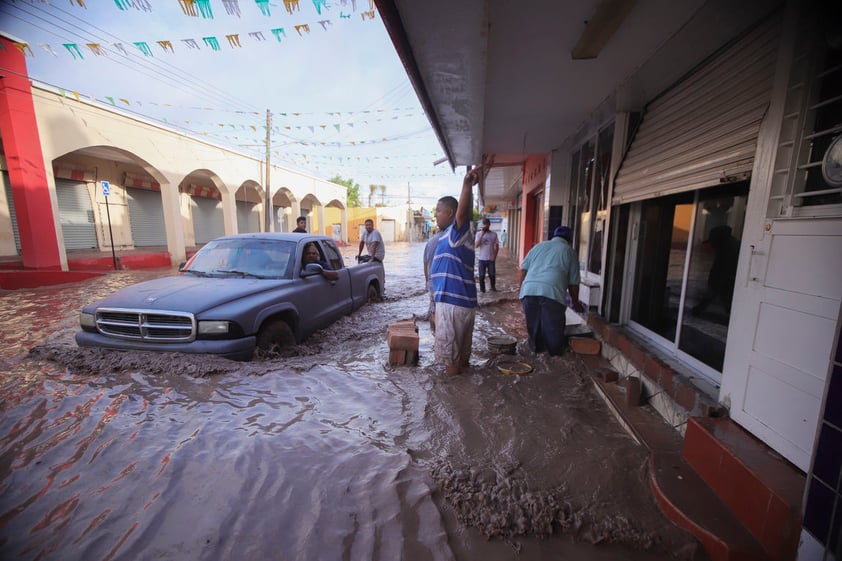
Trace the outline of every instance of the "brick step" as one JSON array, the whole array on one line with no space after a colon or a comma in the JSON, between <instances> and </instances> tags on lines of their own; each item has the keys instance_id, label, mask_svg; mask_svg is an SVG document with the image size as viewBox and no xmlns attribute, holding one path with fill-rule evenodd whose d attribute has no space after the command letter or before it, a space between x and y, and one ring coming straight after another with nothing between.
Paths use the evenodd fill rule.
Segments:
<instances>
[{"instance_id":1,"label":"brick step","mask_svg":"<svg viewBox=\"0 0 842 561\"><path fill-rule=\"evenodd\" d=\"M802 473L752 435L727 418L710 418L692 417L688 420L682 453L682 457L726 506L728 506L759 541L771 559L779 560L794 559L797 549L802 525L801 512L802 495L805 487L805 478Z\"/></svg>"},{"instance_id":2,"label":"brick step","mask_svg":"<svg viewBox=\"0 0 842 561\"><path fill-rule=\"evenodd\" d=\"M656 501L668 518L697 537L712 561L768 561L788 558L771 554L730 506L725 503L682 455L685 443L681 435L650 407L639 405L639 399L633 399L636 384L629 383L630 379L620 378L603 357L579 355L591 372L594 385L613 413L631 436L650 450L650 485Z\"/></svg>"}]
</instances>

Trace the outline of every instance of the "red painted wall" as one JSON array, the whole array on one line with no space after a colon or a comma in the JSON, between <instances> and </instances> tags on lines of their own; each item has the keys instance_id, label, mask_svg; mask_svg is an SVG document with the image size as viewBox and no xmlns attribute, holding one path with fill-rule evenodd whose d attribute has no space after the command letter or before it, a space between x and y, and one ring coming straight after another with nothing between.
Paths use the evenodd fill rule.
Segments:
<instances>
[{"instance_id":1,"label":"red painted wall","mask_svg":"<svg viewBox=\"0 0 842 561\"><path fill-rule=\"evenodd\" d=\"M23 267L27 269L61 270L61 260L51 202L29 79L24 54L8 39L0 36L0 75L0 128L13 197L20 238Z\"/></svg>"},{"instance_id":2,"label":"red painted wall","mask_svg":"<svg viewBox=\"0 0 842 561\"><path fill-rule=\"evenodd\" d=\"M543 208L536 208L534 201L534 196L537 190L545 188L548 162L547 154L530 156L524 164L522 181L523 187L521 202L522 218L520 225L521 255L525 256L532 247L541 241L535 233L536 229L536 222L543 221Z\"/></svg>"}]
</instances>

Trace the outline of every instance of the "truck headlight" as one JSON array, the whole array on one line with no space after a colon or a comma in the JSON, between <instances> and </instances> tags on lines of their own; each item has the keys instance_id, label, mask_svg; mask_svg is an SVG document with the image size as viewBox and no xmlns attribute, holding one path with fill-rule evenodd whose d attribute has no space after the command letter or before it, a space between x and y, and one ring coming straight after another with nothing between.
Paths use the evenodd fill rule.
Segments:
<instances>
[{"instance_id":1,"label":"truck headlight","mask_svg":"<svg viewBox=\"0 0 842 561\"><path fill-rule=\"evenodd\" d=\"M198 321L198 331L199 335L221 335L229 333L229 321Z\"/></svg>"},{"instance_id":2,"label":"truck headlight","mask_svg":"<svg viewBox=\"0 0 842 561\"><path fill-rule=\"evenodd\" d=\"M93 313L81 312L80 315L80 323L81 327L94 328L96 327L95 317Z\"/></svg>"}]
</instances>

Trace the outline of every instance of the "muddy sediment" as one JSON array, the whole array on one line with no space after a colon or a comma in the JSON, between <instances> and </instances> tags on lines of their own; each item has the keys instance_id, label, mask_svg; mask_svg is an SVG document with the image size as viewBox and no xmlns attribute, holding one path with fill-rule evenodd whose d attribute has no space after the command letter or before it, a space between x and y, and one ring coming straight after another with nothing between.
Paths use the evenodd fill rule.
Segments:
<instances>
[{"instance_id":1,"label":"muddy sediment","mask_svg":"<svg viewBox=\"0 0 842 561\"><path fill-rule=\"evenodd\" d=\"M290 559L479 559L486 561L564 559L570 561L689 559L698 553L698 542L663 518L648 490L646 452L621 430L593 388L583 363L574 355L554 357L529 353L513 275L498 264L498 292L481 296L469 374L447 378L430 353L433 338L427 320L417 319L421 346L417 366L389 366L385 326L394 321L424 317L428 297L419 287L420 244L387 254L386 301L364 307L291 349L245 363L215 357L77 348L74 341L76 307L133 276L127 274L77 286L0 297L0 322L10 340L3 353L0 483L4 491L0 509L0 556L24 559L152 558L187 559L266 559L283 550ZM485 343L489 336L504 334L518 338L517 356L494 355ZM511 359L529 364L533 372L522 376L502 373L498 365Z\"/></svg>"}]
</instances>

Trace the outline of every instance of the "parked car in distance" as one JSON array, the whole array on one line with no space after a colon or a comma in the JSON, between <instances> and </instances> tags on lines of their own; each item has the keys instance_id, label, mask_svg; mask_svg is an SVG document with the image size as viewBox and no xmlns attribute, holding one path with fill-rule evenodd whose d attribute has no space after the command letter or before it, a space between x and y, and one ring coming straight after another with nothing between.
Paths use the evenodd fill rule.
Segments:
<instances>
[{"instance_id":1,"label":"parked car in distance","mask_svg":"<svg viewBox=\"0 0 842 561\"><path fill-rule=\"evenodd\" d=\"M317 330L325 327L370 301L382 299L384 285L383 264L374 262L346 267L334 240L326 236L286 233L256 233L225 236L209 242L180 267L178 275L143 282L123 288L103 299L85 306L80 315L80 329L75 338L79 346L113 349L215 354L236 360L251 360L257 349L268 351L300 342ZM319 251L322 264L338 273L338 280L327 280L318 264L305 265L304 247L313 241Z\"/></svg>"}]
</instances>

